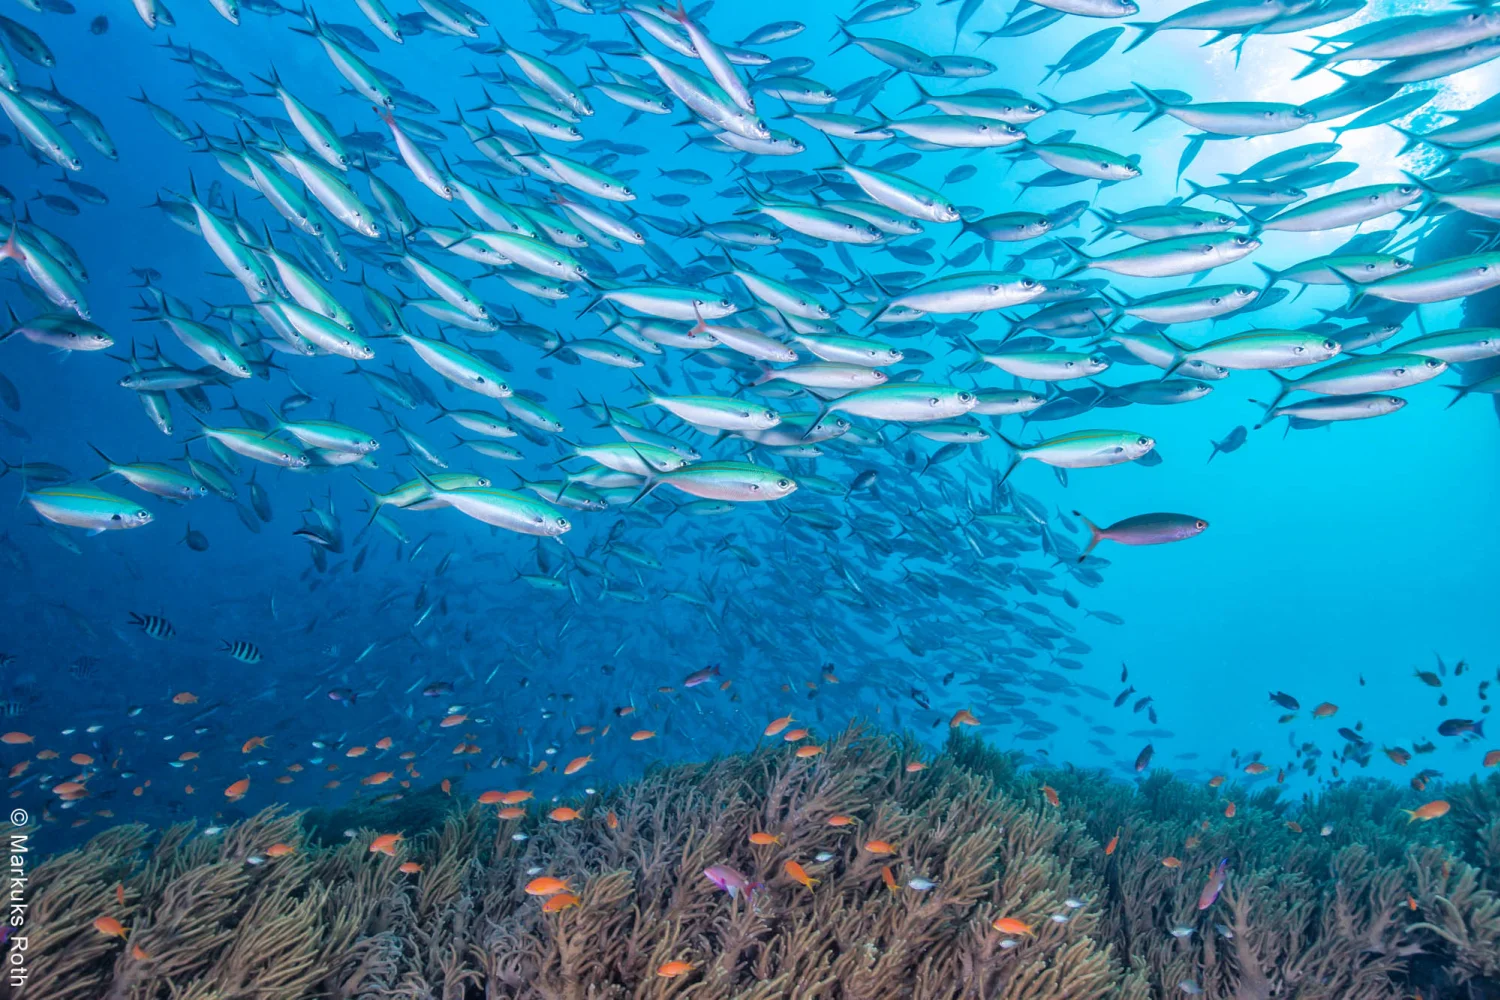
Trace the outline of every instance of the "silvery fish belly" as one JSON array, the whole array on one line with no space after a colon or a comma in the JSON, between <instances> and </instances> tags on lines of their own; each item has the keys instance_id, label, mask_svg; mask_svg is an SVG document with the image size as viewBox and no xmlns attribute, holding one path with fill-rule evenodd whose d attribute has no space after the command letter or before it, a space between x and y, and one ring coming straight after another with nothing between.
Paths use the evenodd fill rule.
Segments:
<instances>
[{"instance_id":1,"label":"silvery fish belly","mask_svg":"<svg viewBox=\"0 0 1500 1000\"><path fill-rule=\"evenodd\" d=\"M0 926L3 992L20 1000L320 1000L657 997L979 1000L1497 1000L1500 984L1500 748L1490 715L1500 685L1500 585L1500 7L1483 0L764 0L130 0L18 0L0 15L0 786L9 801L10 908Z\"/></svg>"}]
</instances>

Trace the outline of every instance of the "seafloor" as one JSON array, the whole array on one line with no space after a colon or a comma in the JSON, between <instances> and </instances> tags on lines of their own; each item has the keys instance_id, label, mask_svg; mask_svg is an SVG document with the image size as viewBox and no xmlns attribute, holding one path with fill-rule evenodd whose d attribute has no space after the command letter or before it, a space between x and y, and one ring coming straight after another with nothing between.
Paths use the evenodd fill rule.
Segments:
<instances>
[{"instance_id":1,"label":"seafloor","mask_svg":"<svg viewBox=\"0 0 1500 1000\"><path fill-rule=\"evenodd\" d=\"M525 816L503 821L474 787L431 788L392 805L295 815L269 810L215 834L185 826L116 828L32 872L25 1000L201 1000L595 998L1001 998L1005 1000L1210 999L1472 1000L1500 997L1500 775L1440 790L1453 809L1435 822L1411 822L1401 810L1435 797L1386 783L1358 780L1300 801L1272 786L1250 794L1232 779L1210 789L1154 772L1133 787L1081 770L1018 770L1014 757L957 734L936 760L902 739L856 727L809 760L779 746L696 765L671 766L577 804L577 820L549 819L554 803L525 802ZM711 865L731 867L765 888L732 897L703 875ZM528 895L527 886L543 875L561 878L577 897ZM1205 885L1222 857L1230 863L1224 890L1203 909ZM389 854L371 849L379 835L400 833ZM786 861L803 866L809 886L787 875ZM99 918L118 920L121 933L102 933Z\"/></svg>"}]
</instances>

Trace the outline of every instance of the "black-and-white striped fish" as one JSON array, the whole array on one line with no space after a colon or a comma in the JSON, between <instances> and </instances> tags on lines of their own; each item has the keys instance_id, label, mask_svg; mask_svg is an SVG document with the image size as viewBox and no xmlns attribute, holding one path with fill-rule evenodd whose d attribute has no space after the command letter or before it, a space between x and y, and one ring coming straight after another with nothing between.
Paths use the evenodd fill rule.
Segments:
<instances>
[{"instance_id":1,"label":"black-and-white striped fish","mask_svg":"<svg viewBox=\"0 0 1500 1000\"><path fill-rule=\"evenodd\" d=\"M147 635L160 640L172 639L176 633L175 627L163 617L152 615L141 615L130 611L129 616L130 623L139 626Z\"/></svg>"},{"instance_id":2,"label":"black-and-white striped fish","mask_svg":"<svg viewBox=\"0 0 1500 1000\"><path fill-rule=\"evenodd\" d=\"M221 640L221 649L236 659L247 664L252 664L260 662L262 658L262 654L258 647L246 640Z\"/></svg>"}]
</instances>

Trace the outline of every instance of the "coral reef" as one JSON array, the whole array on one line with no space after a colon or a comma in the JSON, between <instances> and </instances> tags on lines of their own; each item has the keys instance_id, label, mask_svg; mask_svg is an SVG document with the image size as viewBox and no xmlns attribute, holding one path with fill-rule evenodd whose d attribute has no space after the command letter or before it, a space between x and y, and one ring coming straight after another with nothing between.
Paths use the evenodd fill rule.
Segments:
<instances>
[{"instance_id":1,"label":"coral reef","mask_svg":"<svg viewBox=\"0 0 1500 1000\"><path fill-rule=\"evenodd\" d=\"M943 756L924 762L915 743L853 727L809 760L779 746L697 765L662 767L635 783L577 803L578 820L554 821L535 802L525 817L501 821L494 806L409 809L404 818L428 817L428 829L393 829L377 810L359 816L371 825L343 838L334 815L316 824L271 809L209 837L186 826L117 828L33 872L28 982L17 1000L454 1000L635 998L1129 1000L1198 995L1227 1000L1386 1000L1496 996L1500 960L1500 779L1449 788L1452 814L1440 823L1408 824L1401 790L1374 783L1349 784L1302 803L1233 784L1201 789L1156 772L1131 788L1087 771L1020 770L1014 757L956 733ZM765 886L728 894L703 874L717 864ZM1223 892L1200 910L1205 885L1222 857L1230 870ZM528 895L529 882L553 875L573 894ZM97 918L118 920L123 937L100 932Z\"/></svg>"}]
</instances>

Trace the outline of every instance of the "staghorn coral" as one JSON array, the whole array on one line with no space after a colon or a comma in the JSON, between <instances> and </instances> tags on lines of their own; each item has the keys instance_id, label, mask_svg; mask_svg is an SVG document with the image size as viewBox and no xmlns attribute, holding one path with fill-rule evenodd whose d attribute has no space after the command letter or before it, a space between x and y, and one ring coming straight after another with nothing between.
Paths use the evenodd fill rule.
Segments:
<instances>
[{"instance_id":1,"label":"staghorn coral","mask_svg":"<svg viewBox=\"0 0 1500 1000\"><path fill-rule=\"evenodd\" d=\"M482 806L440 815L426 796L392 857L368 850L376 834L399 829L373 809L313 821L269 809L212 838L186 827L117 829L36 869L29 983L17 1000L591 1000L674 997L823 1000L1157 1000L1184 995L1184 984L1224 1000L1397 1000L1414 994L1484 996L1500 975L1500 899L1494 891L1500 781L1454 790L1455 823L1407 825L1400 790L1368 783L1340 787L1297 809L1271 791L1193 787L1157 772L1131 788L1082 770L1030 771L973 737L953 736L946 754L921 766L914 742L851 728L810 762L777 747L694 765L666 767L580 806L582 821L502 820ZM581 903L550 913L523 889L537 869L566 879ZM730 865L766 888L733 899L702 876L709 865ZM1199 894L1218 859L1229 858L1231 875L1218 900L1200 910ZM124 942L93 930L97 916L113 916L129 929ZM783 872L785 861L799 861L817 884L805 888ZM1001 916L1029 925L1030 933L1001 934L990 925ZM353 838L332 837L342 818L362 823ZM666 962L690 963L677 979L656 974ZM936 884L924 893L904 884L915 876ZM277 842L295 849L274 859L263 853ZM775 843L751 845L750 832L774 834ZM867 849L877 839L893 845L891 855Z\"/></svg>"}]
</instances>

